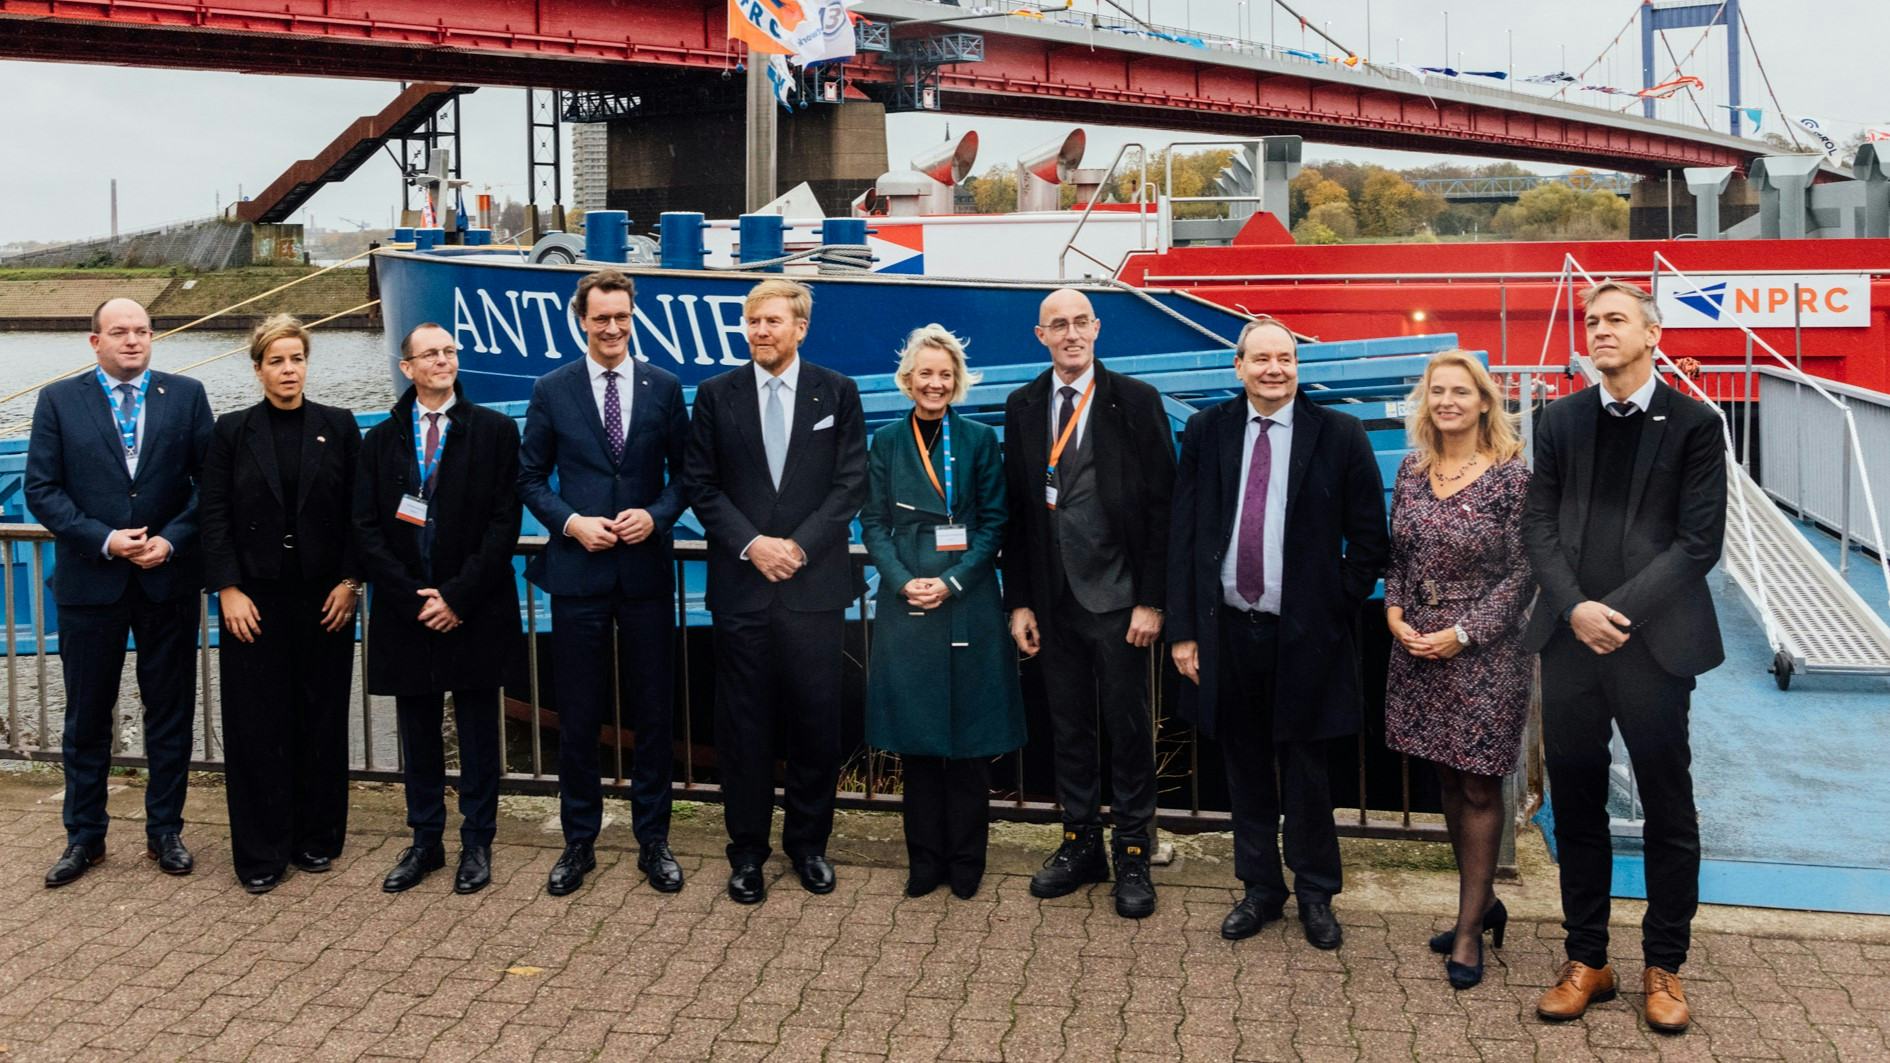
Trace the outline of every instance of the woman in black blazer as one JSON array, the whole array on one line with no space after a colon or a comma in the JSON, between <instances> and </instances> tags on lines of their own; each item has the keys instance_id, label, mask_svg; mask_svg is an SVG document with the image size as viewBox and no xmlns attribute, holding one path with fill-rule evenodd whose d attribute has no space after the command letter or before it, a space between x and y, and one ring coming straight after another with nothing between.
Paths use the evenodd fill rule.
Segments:
<instances>
[{"instance_id":1,"label":"woman in black blazer","mask_svg":"<svg viewBox=\"0 0 1890 1063\"><path fill-rule=\"evenodd\" d=\"M289 864L308 872L327 872L343 845L347 813L348 731L346 713L352 682L354 615L360 586L349 520L360 433L350 411L312 403L304 397L311 337L296 318L278 314L262 322L251 335L250 354L265 400L219 419L205 464L199 502L207 588L217 598L221 620L220 663L227 786L235 870L246 890L261 894L276 887Z\"/></svg>"}]
</instances>

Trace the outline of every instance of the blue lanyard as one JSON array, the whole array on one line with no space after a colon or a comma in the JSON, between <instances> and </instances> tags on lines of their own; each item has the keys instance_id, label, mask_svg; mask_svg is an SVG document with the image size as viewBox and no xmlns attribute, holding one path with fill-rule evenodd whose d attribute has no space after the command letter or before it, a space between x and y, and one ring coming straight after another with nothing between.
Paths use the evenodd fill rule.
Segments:
<instances>
[{"instance_id":1,"label":"blue lanyard","mask_svg":"<svg viewBox=\"0 0 1890 1063\"><path fill-rule=\"evenodd\" d=\"M116 390L120 383L129 383L112 380L100 367L96 371L96 377L106 394L109 409L120 433L126 455L136 454L137 445L137 428L144 411L150 377L148 369L141 377L135 388L135 398L129 418L122 413Z\"/></svg>"},{"instance_id":2,"label":"blue lanyard","mask_svg":"<svg viewBox=\"0 0 1890 1063\"><path fill-rule=\"evenodd\" d=\"M421 408L417 400L413 408L414 437L417 463L420 473L420 483L422 490L437 468L439 458L443 450L450 424L450 420L444 412L440 413L438 422L439 430L439 438L437 444L431 454L427 453L425 447Z\"/></svg>"},{"instance_id":3,"label":"blue lanyard","mask_svg":"<svg viewBox=\"0 0 1890 1063\"><path fill-rule=\"evenodd\" d=\"M915 439L924 469L945 502L948 522L953 518L953 468L950 431L950 415L948 410L942 419L940 444L943 456L944 477L942 487L921 435L916 410L912 422Z\"/></svg>"}]
</instances>

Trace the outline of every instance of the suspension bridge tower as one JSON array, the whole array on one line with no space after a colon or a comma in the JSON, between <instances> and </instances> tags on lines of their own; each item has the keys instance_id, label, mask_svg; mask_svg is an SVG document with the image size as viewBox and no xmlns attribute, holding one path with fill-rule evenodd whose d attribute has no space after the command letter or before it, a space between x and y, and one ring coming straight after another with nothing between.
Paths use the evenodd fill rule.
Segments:
<instances>
[{"instance_id":1,"label":"suspension bridge tower","mask_svg":"<svg viewBox=\"0 0 1890 1063\"><path fill-rule=\"evenodd\" d=\"M1739 9L1739 0L1643 0L1640 16L1643 64L1643 88L1650 88L1657 84L1655 46L1655 34L1668 30L1724 26L1726 38L1730 125L1729 130L1733 136L1741 136L1742 103L1740 65L1742 20ZM1642 102L1644 116L1651 119L1655 113L1655 101L1649 97Z\"/></svg>"}]
</instances>

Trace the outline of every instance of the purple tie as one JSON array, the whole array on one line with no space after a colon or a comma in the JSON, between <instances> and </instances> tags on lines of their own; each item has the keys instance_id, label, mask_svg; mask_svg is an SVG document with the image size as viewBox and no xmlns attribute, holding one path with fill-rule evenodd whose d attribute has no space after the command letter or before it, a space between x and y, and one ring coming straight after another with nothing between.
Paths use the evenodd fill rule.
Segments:
<instances>
[{"instance_id":1,"label":"purple tie","mask_svg":"<svg viewBox=\"0 0 1890 1063\"><path fill-rule=\"evenodd\" d=\"M607 370L603 375L606 382L603 414L607 442L613 462L621 461L625 444L621 403L617 385L618 373L613 370Z\"/></svg>"},{"instance_id":2,"label":"purple tie","mask_svg":"<svg viewBox=\"0 0 1890 1063\"><path fill-rule=\"evenodd\" d=\"M1253 447L1242 506L1237 548L1236 575L1236 590L1240 597L1251 604L1257 604L1265 592L1265 538L1266 508L1271 469L1272 451L1268 430L1275 424L1270 419L1258 418L1260 429Z\"/></svg>"}]
</instances>

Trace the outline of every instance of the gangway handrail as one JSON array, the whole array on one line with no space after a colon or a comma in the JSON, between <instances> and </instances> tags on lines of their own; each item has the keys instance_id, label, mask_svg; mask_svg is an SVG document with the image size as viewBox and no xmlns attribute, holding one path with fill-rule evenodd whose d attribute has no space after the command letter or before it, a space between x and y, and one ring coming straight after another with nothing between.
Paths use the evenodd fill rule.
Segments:
<instances>
[{"instance_id":1,"label":"gangway handrail","mask_svg":"<svg viewBox=\"0 0 1890 1063\"><path fill-rule=\"evenodd\" d=\"M1805 373L1744 322L1734 310L1722 306L1721 315L1743 332L1749 341L1772 356L1780 370L1794 383L1810 388L1839 411L1844 420L1848 445L1846 451L1845 488L1848 492L1851 471L1849 463L1854 461L1863 492L1863 504L1876 542L1881 546L1885 542L1861 438L1857 429L1854 414L1849 404L1823 387L1817 378ZM1662 268L1688 283L1696 283L1661 252L1654 251L1653 292L1657 299ZM1878 562L1886 587L1890 589L1890 550L1879 548ZM1848 530L1844 536L1844 548L1848 554L1849 540ZM1842 515L1848 529L1849 511ZM1754 401L1749 390L1745 401Z\"/></svg>"},{"instance_id":2,"label":"gangway handrail","mask_svg":"<svg viewBox=\"0 0 1890 1063\"><path fill-rule=\"evenodd\" d=\"M1146 204L1148 148L1137 140L1121 145L1084 209L1059 255L1059 279L1068 278L1065 264L1068 253L1073 250L1114 274L1116 268L1075 247L1076 241L1129 150L1137 150L1141 168L1140 179L1134 196L1139 224L1139 249L1148 249Z\"/></svg>"}]
</instances>

